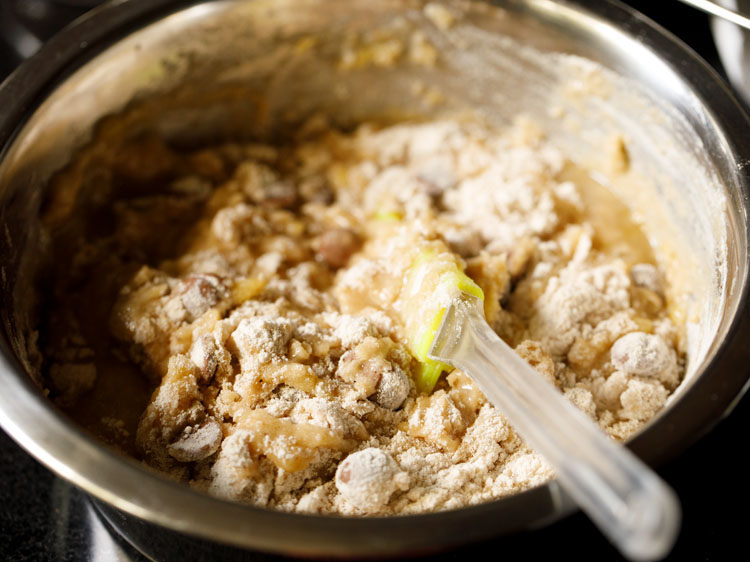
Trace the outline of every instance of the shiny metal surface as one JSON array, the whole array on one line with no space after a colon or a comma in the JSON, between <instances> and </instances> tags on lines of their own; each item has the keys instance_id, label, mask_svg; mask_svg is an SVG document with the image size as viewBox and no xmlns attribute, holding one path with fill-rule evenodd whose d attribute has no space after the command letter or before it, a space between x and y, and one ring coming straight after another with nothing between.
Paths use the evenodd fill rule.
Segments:
<instances>
[{"instance_id":1,"label":"shiny metal surface","mask_svg":"<svg viewBox=\"0 0 750 562\"><path fill-rule=\"evenodd\" d=\"M707 0L679 0L684 3L710 14L747 29L750 29L750 19L737 11L732 10L714 2Z\"/></svg>"},{"instance_id":2,"label":"shiny metal surface","mask_svg":"<svg viewBox=\"0 0 750 562\"><path fill-rule=\"evenodd\" d=\"M420 2L328 2L324 11L316 1L242 2L229 0L199 4L169 0L133 0L97 9L47 45L0 88L0 218L5 230L1 254L3 353L0 357L0 423L17 441L48 467L124 513L178 531L233 545L308 555L386 554L427 551L544 524L572 509L554 483L509 498L462 510L408 517L361 519L304 516L257 509L210 498L144 470L137 463L114 454L86 436L44 399L25 372L34 366L25 346L33 324L34 294L30 290L45 238L36 219L47 179L93 138L106 141L113 150L130 136L149 129L181 143L203 142L222 136L276 136L317 110L327 112L343 127L369 116L389 119L469 108L500 124L532 108L559 144L577 149L582 164L601 167L601 147L613 130L623 130L632 141L632 162L644 176L652 178L672 227L687 237L702 266L692 283L713 297L701 300L696 290L696 314L702 319L689 378L668 410L629 443L646 462L657 463L677 454L715 422L746 386L748 353L743 341L750 333L748 311L748 121L731 95L706 65L656 28L617 3L592 1L562 3L540 0L502 3L499 11L478 2L464 18L474 30L460 36L465 45L439 44L444 55L438 69L376 68L341 74L335 70L342 40L353 30L393 24L396 14L415 25L427 25L414 9ZM561 86L584 82L590 68L569 57L548 62L502 38L509 37L542 51L592 59L618 74L606 75L609 95L560 97ZM445 104L437 108L410 94L415 77L444 93ZM320 38L315 49L300 56L298 39L312 34ZM645 205L644 214L658 211Z\"/></svg>"}]
</instances>

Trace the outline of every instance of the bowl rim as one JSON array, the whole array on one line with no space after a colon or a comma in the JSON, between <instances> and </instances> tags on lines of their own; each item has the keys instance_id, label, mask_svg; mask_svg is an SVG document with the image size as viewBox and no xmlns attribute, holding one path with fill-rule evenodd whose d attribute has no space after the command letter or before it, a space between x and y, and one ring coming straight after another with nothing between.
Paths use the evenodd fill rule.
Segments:
<instances>
[{"instance_id":1,"label":"bowl rim","mask_svg":"<svg viewBox=\"0 0 750 562\"><path fill-rule=\"evenodd\" d=\"M428 551L544 524L572 511L574 507L554 481L516 495L465 508L434 513L365 518L295 514L234 503L205 495L145 469L144 465L109 450L80 429L42 396L3 339L0 343L0 381L5 390L0 393L0 425L23 448L51 470L100 499L129 514L181 532L242 547L295 554L316 555L376 554ZM201 0L132 0L109 2L85 14L44 45L40 51L14 71L0 87L0 162L31 114L65 77L126 35L169 14L199 4ZM739 273L737 310L710 364L673 405L626 444L649 465L661 464L683 450L731 411L750 384L750 350L744 343L750 335L750 285L747 266ZM712 68L674 36L633 9L614 0L572 0L562 6L614 26L631 39L637 32L638 41L661 57L699 99L736 157L735 183L742 206L736 210L746 240L750 240L749 204L750 196L748 118L734 94ZM525 5L548 0L526 0Z\"/></svg>"}]
</instances>

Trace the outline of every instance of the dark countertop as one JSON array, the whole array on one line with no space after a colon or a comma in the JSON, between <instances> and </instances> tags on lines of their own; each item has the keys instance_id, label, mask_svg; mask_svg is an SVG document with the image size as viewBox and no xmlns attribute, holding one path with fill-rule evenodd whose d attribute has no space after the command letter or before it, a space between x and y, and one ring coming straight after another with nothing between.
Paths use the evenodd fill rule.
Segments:
<instances>
[{"instance_id":1,"label":"dark countertop","mask_svg":"<svg viewBox=\"0 0 750 562\"><path fill-rule=\"evenodd\" d=\"M64 562L145 560L128 546L112 539L96 516L84 494L66 482L54 476L30 457L0 431L0 561L57 561ZM745 536L748 519L743 513L746 505L750 504L750 478L743 460L747 429L750 425L750 398L745 397L731 415L679 457L659 469L659 473L673 486L682 501L684 519L679 539L668 561L698 560L708 562L736 559L746 550ZM545 529L478 544L432 558L436 560L453 560L501 558L512 560L523 557L530 560L569 555L584 560L622 560L618 554L583 515L579 513ZM675 33L718 68L718 61L705 16L672 0L631 0L629 3ZM12 53L0 43L0 78L15 65ZM247 560L281 560L277 557L259 554L248 556ZM192 560L190 553L175 554L175 559ZM10 0L0 0L0 8L5 7Z\"/></svg>"}]
</instances>

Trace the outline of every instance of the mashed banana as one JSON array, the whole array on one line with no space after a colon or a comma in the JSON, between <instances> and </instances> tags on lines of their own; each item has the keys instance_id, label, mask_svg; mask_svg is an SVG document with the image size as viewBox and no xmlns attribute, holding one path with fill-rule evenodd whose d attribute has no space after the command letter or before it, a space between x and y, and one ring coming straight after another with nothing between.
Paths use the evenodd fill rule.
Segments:
<instances>
[{"instance_id":1,"label":"mashed banana","mask_svg":"<svg viewBox=\"0 0 750 562\"><path fill-rule=\"evenodd\" d=\"M55 399L95 435L177 479L221 497L290 511L375 515L446 509L482 502L538 485L552 476L550 467L526 445L460 370L443 376L431 394L416 392L417 363L409 351L401 313L411 311L418 324L423 306L402 300L399 290L415 257L426 251L448 252L484 291L487 322L526 360L615 439L625 439L659 411L683 375L682 327L673 325L666 305L667 283L642 231L631 219L627 207L562 157L532 126L520 123L501 134L475 122L442 121L380 128L365 124L350 135L327 129L309 132L283 147L231 144L180 154L153 139L143 139L112 158L110 174L127 194L93 213L84 228L61 233L55 244L76 250L72 259L58 259L49 314L41 328L47 382ZM72 170L60 182L81 181Z\"/></svg>"}]
</instances>

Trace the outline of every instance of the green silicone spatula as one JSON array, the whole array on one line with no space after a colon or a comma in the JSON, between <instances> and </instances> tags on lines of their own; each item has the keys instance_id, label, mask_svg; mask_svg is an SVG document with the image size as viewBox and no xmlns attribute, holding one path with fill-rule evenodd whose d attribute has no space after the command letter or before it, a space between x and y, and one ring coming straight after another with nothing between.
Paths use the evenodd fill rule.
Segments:
<instances>
[{"instance_id":1,"label":"green silicone spatula","mask_svg":"<svg viewBox=\"0 0 750 562\"><path fill-rule=\"evenodd\" d=\"M451 366L460 369L472 378L487 398L505 416L524 439L554 467L559 484L623 554L633 560L656 560L665 556L672 547L680 525L680 507L675 494L655 473L626 448L611 439L497 336L484 319L482 290L463 272L452 254L430 251L420 253L404 278L401 298L416 305L402 309L401 314L411 313L411 317L404 317L411 352L421 362L416 384L423 391L430 391L442 370Z\"/></svg>"}]
</instances>

